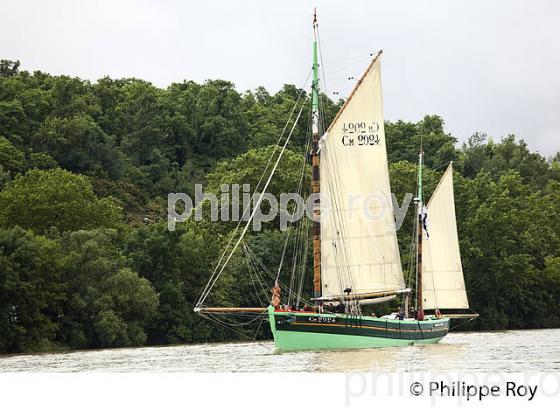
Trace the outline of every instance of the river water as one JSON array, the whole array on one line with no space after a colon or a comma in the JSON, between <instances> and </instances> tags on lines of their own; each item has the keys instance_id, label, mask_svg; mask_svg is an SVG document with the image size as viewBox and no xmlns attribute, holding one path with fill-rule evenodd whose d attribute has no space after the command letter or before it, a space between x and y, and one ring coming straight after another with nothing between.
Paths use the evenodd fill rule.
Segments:
<instances>
[{"instance_id":1,"label":"river water","mask_svg":"<svg viewBox=\"0 0 560 410\"><path fill-rule=\"evenodd\" d=\"M0 372L175 372L342 372L375 370L380 371L450 371L494 372L560 371L560 329L543 330L451 333L438 344L433 345L336 351L274 353L274 342L229 343L95 350L48 354L18 355L0 357Z\"/></svg>"}]
</instances>

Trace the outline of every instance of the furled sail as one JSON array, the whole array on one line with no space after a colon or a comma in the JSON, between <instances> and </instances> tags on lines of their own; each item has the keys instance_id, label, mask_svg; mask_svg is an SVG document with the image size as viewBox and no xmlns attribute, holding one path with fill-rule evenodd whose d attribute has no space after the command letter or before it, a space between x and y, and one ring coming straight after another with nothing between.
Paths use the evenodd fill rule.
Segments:
<instances>
[{"instance_id":1,"label":"furled sail","mask_svg":"<svg viewBox=\"0 0 560 410\"><path fill-rule=\"evenodd\" d=\"M321 280L323 297L341 295L350 288L353 294L390 290L404 289L404 283L396 234L389 179L382 104L380 62L379 55L372 62L320 142L320 169L321 193L325 199L321 203Z\"/></svg>"},{"instance_id":2,"label":"furled sail","mask_svg":"<svg viewBox=\"0 0 560 410\"><path fill-rule=\"evenodd\" d=\"M465 286L461 261L458 238L454 200L453 177L452 165L450 164L440 181L427 206L427 226L429 237L423 240L423 265L422 269L423 275L423 304L425 309L463 309L469 307Z\"/></svg>"}]
</instances>

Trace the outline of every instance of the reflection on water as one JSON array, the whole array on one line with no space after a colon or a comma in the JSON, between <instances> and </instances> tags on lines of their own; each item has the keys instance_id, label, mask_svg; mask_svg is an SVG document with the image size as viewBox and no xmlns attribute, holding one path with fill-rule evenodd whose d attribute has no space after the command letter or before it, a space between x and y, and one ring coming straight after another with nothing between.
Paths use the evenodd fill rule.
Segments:
<instances>
[{"instance_id":1,"label":"reflection on water","mask_svg":"<svg viewBox=\"0 0 560 410\"><path fill-rule=\"evenodd\" d=\"M434 345L337 351L274 353L273 342L265 342L187 345L179 346L101 350L51 354L6 356L0 358L0 372L15 371L51 371L65 372L88 371L133 372L143 371L160 372L238 372L263 372L308 371L317 372L378 371L458 371L560 371L560 329L525 331L451 333L438 344Z\"/></svg>"}]
</instances>

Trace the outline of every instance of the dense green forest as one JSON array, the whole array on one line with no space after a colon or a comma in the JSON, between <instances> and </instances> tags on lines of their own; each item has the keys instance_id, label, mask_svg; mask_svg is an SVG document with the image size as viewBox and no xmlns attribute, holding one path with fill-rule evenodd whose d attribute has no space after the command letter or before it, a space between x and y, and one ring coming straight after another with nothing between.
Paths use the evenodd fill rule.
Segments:
<instances>
[{"instance_id":1,"label":"dense green forest","mask_svg":"<svg viewBox=\"0 0 560 410\"><path fill-rule=\"evenodd\" d=\"M184 192L192 195L196 182L215 190L223 183L253 183L258 179L301 91L289 84L273 95L262 88L240 94L229 81L214 80L199 84L188 80L160 89L143 80L103 78L94 83L77 78L21 71L18 62L0 61L0 353L215 341L241 337L236 333L199 317L191 310L228 238L229 224L187 221L172 232L167 230L167 193ZM560 298L560 154L548 159L528 149L527 144L511 135L496 141L477 133L461 146L444 128L443 118L429 114L419 122L386 122L392 188L400 202L407 192L414 192L417 153L421 138L426 154L426 183L429 196L448 161L455 161L455 190L462 257L471 307L482 315L468 326L473 329L560 327L560 313L556 305ZM214 302L240 303L252 294L243 260L238 258L214 293ZM278 266L284 235L273 221L247 239L256 255L270 268ZM306 139L308 111L303 113L283 161L299 163ZM270 191L277 194L297 185L298 171L288 166L276 176ZM412 221L410 211L398 234L405 268ZM334 113L340 103L325 99L326 112Z\"/></svg>"}]
</instances>

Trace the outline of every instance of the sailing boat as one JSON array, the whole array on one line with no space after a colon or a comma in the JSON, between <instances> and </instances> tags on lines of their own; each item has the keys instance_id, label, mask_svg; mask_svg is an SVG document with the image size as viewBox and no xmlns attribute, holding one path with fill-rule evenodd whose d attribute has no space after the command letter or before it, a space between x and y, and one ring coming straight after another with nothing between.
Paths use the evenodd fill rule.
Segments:
<instances>
[{"instance_id":1,"label":"sailing boat","mask_svg":"<svg viewBox=\"0 0 560 410\"><path fill-rule=\"evenodd\" d=\"M462 270L455 217L452 166L448 167L428 204L424 206L422 195L423 151L419 154L418 175L418 192L416 200L416 297L414 315L409 317L411 290L405 285L398 245L391 197L381 89L381 51L374 57L347 100L325 132L320 129L318 56L317 51L317 21L314 15L312 106L312 192L329 200L316 203L313 209L313 307L306 309L282 305L280 287L276 282L269 307L244 308L203 306L211 285L206 288L194 310L202 314L237 312L262 314L267 316L276 347L280 350L336 349L359 348L437 343L449 332L450 316L441 314L441 310L469 309ZM363 305L387 302L399 296L404 297L405 309L397 314L375 317L363 315L361 309ZM352 206L348 198L358 195L367 196L373 194L374 200L367 201L367 205ZM215 283L217 277L213 274L208 284ZM429 240L427 234L427 215L429 215ZM240 243L248 224L236 244ZM456 313L453 317L468 317Z\"/></svg>"}]
</instances>

